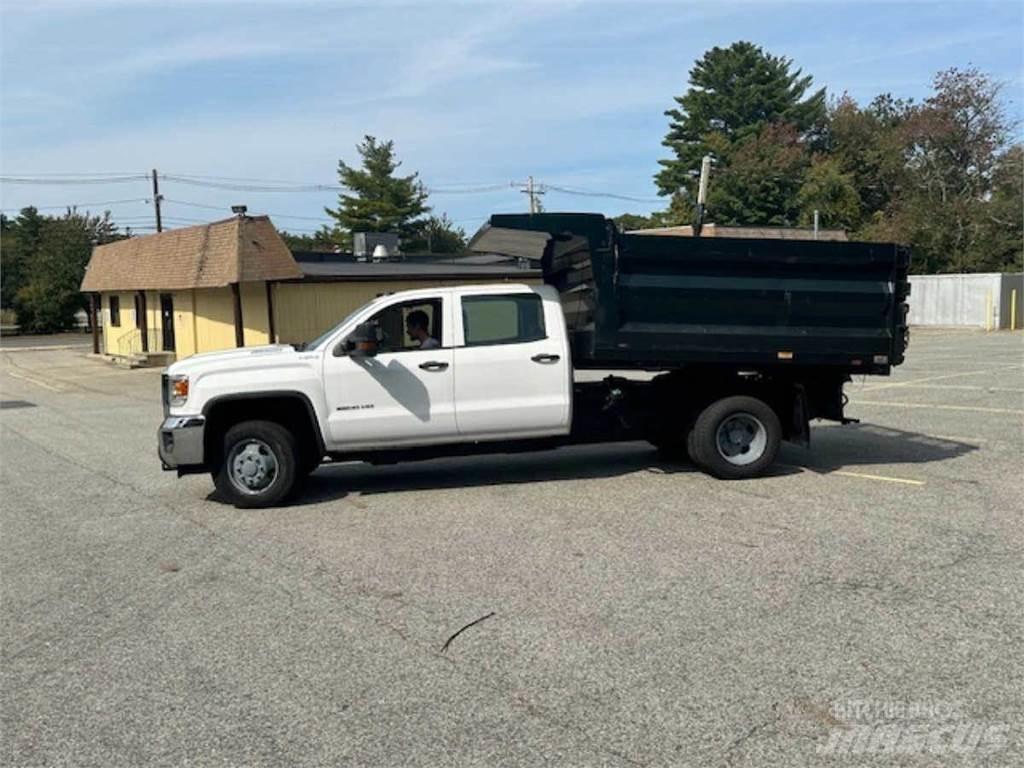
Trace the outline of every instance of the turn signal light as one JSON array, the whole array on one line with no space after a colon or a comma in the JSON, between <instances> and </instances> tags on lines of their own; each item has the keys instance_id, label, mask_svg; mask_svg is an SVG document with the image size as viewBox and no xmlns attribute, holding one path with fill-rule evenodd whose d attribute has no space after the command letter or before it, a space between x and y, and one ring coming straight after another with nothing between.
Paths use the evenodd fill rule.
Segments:
<instances>
[{"instance_id":1,"label":"turn signal light","mask_svg":"<svg viewBox=\"0 0 1024 768\"><path fill-rule=\"evenodd\" d=\"M170 387L170 401L172 405L181 405L185 403L189 394L189 381L188 376L182 375L172 376L169 381Z\"/></svg>"}]
</instances>

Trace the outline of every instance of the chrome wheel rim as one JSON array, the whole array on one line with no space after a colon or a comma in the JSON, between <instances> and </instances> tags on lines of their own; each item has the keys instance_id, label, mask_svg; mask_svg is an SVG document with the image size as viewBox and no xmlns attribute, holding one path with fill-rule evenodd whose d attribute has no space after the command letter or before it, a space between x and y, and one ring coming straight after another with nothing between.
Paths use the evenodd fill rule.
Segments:
<instances>
[{"instance_id":1,"label":"chrome wheel rim","mask_svg":"<svg viewBox=\"0 0 1024 768\"><path fill-rule=\"evenodd\" d=\"M237 442L231 450L228 459L228 470L232 485L240 492L247 495L258 495L272 486L278 477L278 459L267 443L258 439L250 438Z\"/></svg>"},{"instance_id":2,"label":"chrome wheel rim","mask_svg":"<svg viewBox=\"0 0 1024 768\"><path fill-rule=\"evenodd\" d=\"M761 421L751 414L740 411L727 417L720 423L716 432L716 446L720 455L729 463L740 466L751 464L763 456L767 446L767 431Z\"/></svg>"}]
</instances>

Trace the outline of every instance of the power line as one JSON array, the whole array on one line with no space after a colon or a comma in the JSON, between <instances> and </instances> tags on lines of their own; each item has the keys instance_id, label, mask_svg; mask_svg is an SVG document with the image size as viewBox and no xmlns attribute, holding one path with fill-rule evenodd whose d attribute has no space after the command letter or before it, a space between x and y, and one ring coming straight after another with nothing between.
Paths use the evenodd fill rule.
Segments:
<instances>
[{"instance_id":1,"label":"power line","mask_svg":"<svg viewBox=\"0 0 1024 768\"><path fill-rule=\"evenodd\" d=\"M589 197L609 198L635 202L652 203L664 202L662 198L645 198L614 193L583 190L559 186L557 185L546 184L542 186L546 189L561 192L566 194Z\"/></svg>"},{"instance_id":2,"label":"power line","mask_svg":"<svg viewBox=\"0 0 1024 768\"><path fill-rule=\"evenodd\" d=\"M97 172L73 172L67 171L65 172L18 173L10 174L20 178L37 178L60 177L99 177L122 176L134 176L140 172L134 171L121 171L115 172L111 171Z\"/></svg>"},{"instance_id":3,"label":"power line","mask_svg":"<svg viewBox=\"0 0 1024 768\"><path fill-rule=\"evenodd\" d=\"M346 192L348 188L336 183L299 182L248 177L210 176L182 174L159 174L159 179L187 185L230 191L296 193L325 192ZM97 185L129 182L150 179L149 174L98 172L87 174L67 172L59 174L25 174L14 176L0 176L0 183L36 185ZM540 194L548 190L576 196L615 199L633 202L650 203L662 203L662 198L650 198L597 190L588 190L535 181L534 192ZM425 187L429 194L443 195L450 194L480 194L511 189L521 185L512 182L471 185L441 184Z\"/></svg>"},{"instance_id":4,"label":"power line","mask_svg":"<svg viewBox=\"0 0 1024 768\"><path fill-rule=\"evenodd\" d=\"M0 176L0 183L11 184L42 185L92 185L130 182L148 178L144 173L139 175L107 176L89 178L81 177L73 178L67 175L60 177L34 177Z\"/></svg>"},{"instance_id":5,"label":"power line","mask_svg":"<svg viewBox=\"0 0 1024 768\"><path fill-rule=\"evenodd\" d=\"M265 215L271 216L275 218L303 220L325 223L331 223L331 220L323 217L317 217L266 212ZM166 198L162 202L173 204L226 212L225 207Z\"/></svg>"},{"instance_id":6,"label":"power line","mask_svg":"<svg viewBox=\"0 0 1024 768\"><path fill-rule=\"evenodd\" d=\"M247 184L202 180L171 174L161 174L160 178L169 181L194 186L235 191L266 192L301 192L340 191L345 189L338 185L314 184L289 184L285 185L269 184Z\"/></svg>"},{"instance_id":7,"label":"power line","mask_svg":"<svg viewBox=\"0 0 1024 768\"><path fill-rule=\"evenodd\" d=\"M37 210L58 210L84 208L99 206L118 205L132 203L148 203L150 198L134 198L128 199L90 202L70 203L65 205L43 206L25 206L22 208L33 208ZM14 211L19 212L23 209L4 209L5 212Z\"/></svg>"}]
</instances>

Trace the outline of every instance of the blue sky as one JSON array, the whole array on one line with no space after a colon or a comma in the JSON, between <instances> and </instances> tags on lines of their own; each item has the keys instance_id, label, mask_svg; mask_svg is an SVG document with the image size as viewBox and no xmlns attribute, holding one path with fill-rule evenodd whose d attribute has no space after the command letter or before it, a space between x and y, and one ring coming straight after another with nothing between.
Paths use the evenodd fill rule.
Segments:
<instances>
[{"instance_id":1,"label":"blue sky","mask_svg":"<svg viewBox=\"0 0 1024 768\"><path fill-rule=\"evenodd\" d=\"M0 64L0 168L4 174L139 173L156 166L162 173L334 183L337 159L356 160L355 145L365 133L394 139L405 169L417 170L432 189L431 204L472 232L490 212L525 209L525 197L509 186L477 194L442 190L508 184L532 174L539 182L640 200L576 196L550 191L544 201L547 209L644 213L659 207L653 182L673 96L685 91L688 69L706 49L745 38L792 59L833 95L846 91L860 101L882 92L921 99L938 69L973 64L1004 81L1010 114L1022 116L1022 4L1017 2L739 2L386 2L18 2L3 0ZM335 197L331 192L294 193L217 190L167 181L165 213L173 225L222 217L233 203L246 203L251 213L270 212L280 228L313 230ZM152 223L146 182L137 179L123 184L0 186L0 208L134 199L109 206L118 221Z\"/></svg>"}]
</instances>

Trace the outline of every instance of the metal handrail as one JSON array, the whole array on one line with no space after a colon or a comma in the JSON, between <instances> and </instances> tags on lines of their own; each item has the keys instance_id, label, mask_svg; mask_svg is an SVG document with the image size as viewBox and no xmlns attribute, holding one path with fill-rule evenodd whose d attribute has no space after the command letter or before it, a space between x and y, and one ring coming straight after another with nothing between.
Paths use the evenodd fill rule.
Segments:
<instances>
[{"instance_id":1,"label":"metal handrail","mask_svg":"<svg viewBox=\"0 0 1024 768\"><path fill-rule=\"evenodd\" d=\"M118 337L116 342L117 346L117 353L123 357L128 357L142 353L142 334L141 330L137 328L133 328Z\"/></svg>"},{"instance_id":2,"label":"metal handrail","mask_svg":"<svg viewBox=\"0 0 1024 768\"><path fill-rule=\"evenodd\" d=\"M123 357L137 356L162 351L162 332L158 329L147 329L145 339L147 343L144 350L142 330L136 327L129 330L118 337L116 341L117 354Z\"/></svg>"}]
</instances>

